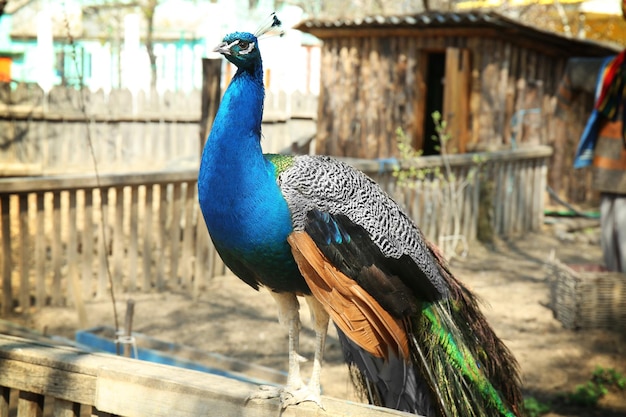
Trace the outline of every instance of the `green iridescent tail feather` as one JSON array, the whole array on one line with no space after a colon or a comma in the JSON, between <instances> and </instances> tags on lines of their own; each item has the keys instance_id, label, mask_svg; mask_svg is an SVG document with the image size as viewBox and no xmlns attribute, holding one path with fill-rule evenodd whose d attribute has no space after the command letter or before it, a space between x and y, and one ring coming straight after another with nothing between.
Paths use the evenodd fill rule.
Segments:
<instances>
[{"instance_id":1,"label":"green iridescent tail feather","mask_svg":"<svg viewBox=\"0 0 626 417\"><path fill-rule=\"evenodd\" d=\"M442 274L448 282L451 292L451 298L423 305L419 316L415 317L412 323L412 341L414 356L414 363L422 370L421 375L429 375L431 390L442 416L486 417L497 416L515 417L521 415L522 396L520 390L520 379L517 363L510 352L489 326L480 310L475 296L452 275L445 265L444 261L435 248L430 248L439 265Z\"/></svg>"}]
</instances>

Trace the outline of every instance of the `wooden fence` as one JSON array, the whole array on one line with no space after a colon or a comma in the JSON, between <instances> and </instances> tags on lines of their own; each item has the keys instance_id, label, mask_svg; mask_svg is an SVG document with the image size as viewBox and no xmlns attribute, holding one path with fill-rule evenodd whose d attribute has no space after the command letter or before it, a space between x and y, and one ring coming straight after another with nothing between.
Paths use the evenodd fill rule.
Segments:
<instances>
[{"instance_id":1,"label":"wooden fence","mask_svg":"<svg viewBox=\"0 0 626 417\"><path fill-rule=\"evenodd\" d=\"M75 304L80 309L84 300L107 296L109 289L108 270L116 291L182 291L196 297L210 277L226 272L210 241L197 202L196 169L180 171L103 175L98 182L92 175L72 175L10 179L0 179L2 283L1 312L25 311L34 306ZM440 244L449 255L467 248L481 230L479 221L485 218L491 233L506 236L537 229L542 225L547 161L552 151L548 146L504 152L449 156L448 161L456 175L454 204L441 196L442 180L432 174L412 187L399 186L393 175L393 166L379 161L352 160L348 162L372 176L405 207L429 239ZM415 162L422 168L442 167L441 157L424 157Z\"/></svg>"},{"instance_id":2,"label":"wooden fence","mask_svg":"<svg viewBox=\"0 0 626 417\"><path fill-rule=\"evenodd\" d=\"M0 201L2 213L2 256L3 260L2 309L6 313L14 304L12 297L16 296L21 307L66 304L107 295L110 288L108 272L117 291L183 290L195 295L205 279L225 272L211 245L197 203L196 170L170 172L102 175L98 181L93 175L34 177L0 180Z\"/></svg>"},{"instance_id":3,"label":"wooden fence","mask_svg":"<svg viewBox=\"0 0 626 417\"><path fill-rule=\"evenodd\" d=\"M9 83L0 84L0 176L19 175L47 175L72 172L94 172L95 168L89 141L93 146L93 155L101 172L131 171L196 165L200 154L200 131L206 131L206 126L201 126L202 108L201 91L153 93L138 92L135 96L128 89L113 90L108 94L59 86L52 89L46 96L38 86L19 84L13 89ZM263 123L264 147L268 153L288 150L294 142L302 142L314 135L317 100L315 96L295 92L291 94L267 91Z\"/></svg>"},{"instance_id":4,"label":"wooden fence","mask_svg":"<svg viewBox=\"0 0 626 417\"><path fill-rule=\"evenodd\" d=\"M404 170L412 169L423 172L422 179L415 181L395 181L393 165L382 165L378 162L359 160L358 167L378 181L399 202L403 205L427 238L436 243L448 257L453 256L460 250L466 252L469 244L478 237L482 240L490 240L492 236L511 236L539 229L543 222L543 215L548 161L552 154L552 148L547 146L535 146L515 150L466 154L449 155L444 159L439 156L421 157L401 165ZM451 173L446 172L446 163Z\"/></svg>"},{"instance_id":5,"label":"wooden fence","mask_svg":"<svg viewBox=\"0 0 626 417\"><path fill-rule=\"evenodd\" d=\"M247 397L258 388L254 385L216 375L105 354L86 353L69 347L53 346L15 337L0 335L0 417L39 417L43 415L55 417L103 417L126 416L138 417L255 416L311 417L320 415L319 407L311 403L306 403L280 411L277 400L247 401ZM372 406L323 397L324 415L329 417L350 416L376 417L411 416L409 414Z\"/></svg>"}]
</instances>

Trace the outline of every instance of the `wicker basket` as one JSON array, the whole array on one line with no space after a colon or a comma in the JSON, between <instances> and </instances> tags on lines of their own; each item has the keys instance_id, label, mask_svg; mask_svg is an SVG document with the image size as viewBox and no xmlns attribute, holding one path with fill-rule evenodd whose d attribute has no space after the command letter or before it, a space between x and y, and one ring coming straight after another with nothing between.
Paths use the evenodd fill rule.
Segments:
<instances>
[{"instance_id":1,"label":"wicker basket","mask_svg":"<svg viewBox=\"0 0 626 417\"><path fill-rule=\"evenodd\" d=\"M563 323L564 327L570 329L595 329L599 328L615 330L626 334L626 274L610 272L598 265L567 265L555 260L551 263L550 290L550 304L556 318Z\"/></svg>"}]
</instances>

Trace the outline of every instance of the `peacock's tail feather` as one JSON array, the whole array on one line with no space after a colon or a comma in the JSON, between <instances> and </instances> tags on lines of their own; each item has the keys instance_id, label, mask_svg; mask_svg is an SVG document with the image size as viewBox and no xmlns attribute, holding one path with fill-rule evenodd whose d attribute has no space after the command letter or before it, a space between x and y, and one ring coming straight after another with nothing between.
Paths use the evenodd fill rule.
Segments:
<instances>
[{"instance_id":1,"label":"peacock's tail feather","mask_svg":"<svg viewBox=\"0 0 626 417\"><path fill-rule=\"evenodd\" d=\"M409 324L413 361L430 382L432 394L442 416L486 417L493 416L515 417L520 415L522 400L518 367L514 358L508 349L495 334L480 311L476 297L450 273L438 251L431 244L430 248L439 266L442 275L448 281L451 294L449 298L425 303Z\"/></svg>"}]
</instances>

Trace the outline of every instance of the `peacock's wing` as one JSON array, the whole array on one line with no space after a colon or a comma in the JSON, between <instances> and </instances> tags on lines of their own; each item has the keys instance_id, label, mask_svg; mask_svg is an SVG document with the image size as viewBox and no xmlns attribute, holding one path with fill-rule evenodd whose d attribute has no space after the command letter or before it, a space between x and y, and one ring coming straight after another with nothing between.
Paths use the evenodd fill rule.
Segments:
<instances>
[{"instance_id":1,"label":"peacock's wing","mask_svg":"<svg viewBox=\"0 0 626 417\"><path fill-rule=\"evenodd\" d=\"M280 172L278 176L279 186L291 212L294 231L288 239L294 256L313 294L327 305L337 326L369 352L380 357L388 357L387 349L408 358L408 341L401 322L416 311L416 300L430 301L447 295L447 287L418 229L389 196L370 178L340 161L324 156L302 156L290 159L288 167L273 160Z\"/></svg>"},{"instance_id":2,"label":"peacock's wing","mask_svg":"<svg viewBox=\"0 0 626 417\"><path fill-rule=\"evenodd\" d=\"M294 232L307 232L336 265L346 269L341 271L358 282L359 269L365 267L370 271L374 267L399 278L413 294L425 300L432 300L447 296L449 292L447 284L431 254L430 250L421 233L414 223L384 191L370 177L340 161L324 156L299 156L291 159L288 166L282 166L278 179L280 188L291 212ZM336 231L344 234L348 241L342 241Z\"/></svg>"},{"instance_id":3,"label":"peacock's wing","mask_svg":"<svg viewBox=\"0 0 626 417\"><path fill-rule=\"evenodd\" d=\"M431 397L422 402L430 408L434 402L441 415L512 415L509 406L518 402L516 365L508 352L486 323L473 297L449 272L434 248L427 243L419 230L390 197L365 175L338 161L325 157L296 157L279 175L279 185L291 212L294 230L288 239L295 259L314 296L324 304L339 329L363 351L375 358L402 358L414 364L420 375L418 384L421 388L412 398L419 398L427 385Z\"/></svg>"}]
</instances>

